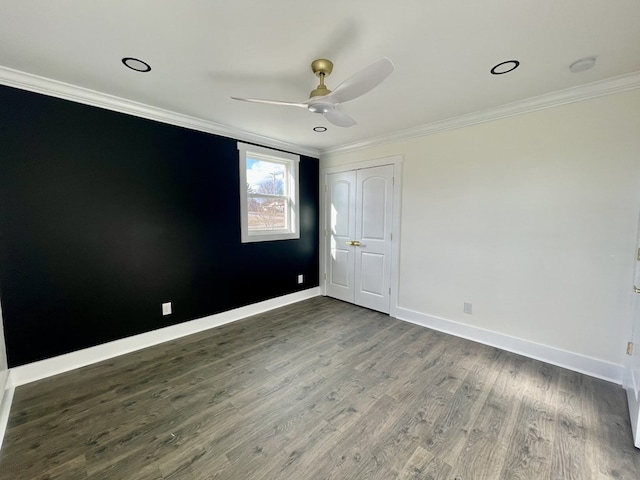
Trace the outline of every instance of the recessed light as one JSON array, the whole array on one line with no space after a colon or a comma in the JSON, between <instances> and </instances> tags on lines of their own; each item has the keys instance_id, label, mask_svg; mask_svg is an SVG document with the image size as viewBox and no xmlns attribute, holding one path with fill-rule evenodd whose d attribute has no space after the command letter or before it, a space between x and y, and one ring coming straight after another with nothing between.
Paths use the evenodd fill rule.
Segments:
<instances>
[{"instance_id":1,"label":"recessed light","mask_svg":"<svg viewBox=\"0 0 640 480\"><path fill-rule=\"evenodd\" d=\"M574 73L582 72L590 69L594 67L596 62L596 57L585 57L576 61L569 66L570 71Z\"/></svg>"},{"instance_id":2,"label":"recessed light","mask_svg":"<svg viewBox=\"0 0 640 480\"><path fill-rule=\"evenodd\" d=\"M520 62L516 60L509 60L500 63L494 66L491 70L491 74L496 75L500 75L505 74L511 72L520 66Z\"/></svg>"},{"instance_id":3,"label":"recessed light","mask_svg":"<svg viewBox=\"0 0 640 480\"><path fill-rule=\"evenodd\" d=\"M122 59L122 63L127 67L135 71L145 73L151 71L150 65L143 61L132 57L126 57Z\"/></svg>"},{"instance_id":4,"label":"recessed light","mask_svg":"<svg viewBox=\"0 0 640 480\"><path fill-rule=\"evenodd\" d=\"M321 126L317 126L312 129L316 132L325 132L327 131L327 127Z\"/></svg>"}]
</instances>

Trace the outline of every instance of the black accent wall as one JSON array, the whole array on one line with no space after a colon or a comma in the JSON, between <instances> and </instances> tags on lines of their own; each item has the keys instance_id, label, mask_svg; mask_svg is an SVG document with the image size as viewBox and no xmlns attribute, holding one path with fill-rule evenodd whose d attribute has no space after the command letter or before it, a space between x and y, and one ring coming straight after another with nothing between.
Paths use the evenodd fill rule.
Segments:
<instances>
[{"instance_id":1,"label":"black accent wall","mask_svg":"<svg viewBox=\"0 0 640 480\"><path fill-rule=\"evenodd\" d=\"M319 160L302 156L300 164L301 239L242 244L240 240L238 155L235 140L113 112L0 85L0 289L9 366L12 367L318 286ZM172 301L174 314L161 316L161 303ZM304 274L305 284L297 285L297 274Z\"/></svg>"}]
</instances>

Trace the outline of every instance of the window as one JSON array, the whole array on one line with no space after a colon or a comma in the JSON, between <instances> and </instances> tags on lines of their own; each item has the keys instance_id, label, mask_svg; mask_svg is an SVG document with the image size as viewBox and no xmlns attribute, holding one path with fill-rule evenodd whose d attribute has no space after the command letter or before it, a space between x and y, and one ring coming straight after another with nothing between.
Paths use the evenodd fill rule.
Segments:
<instances>
[{"instance_id":1,"label":"window","mask_svg":"<svg viewBox=\"0 0 640 480\"><path fill-rule=\"evenodd\" d=\"M239 152L241 216L241 239L243 243L250 242L291 239L299 239L299 215L298 192L299 185L298 172L299 156L239 142L237 147Z\"/></svg>"}]
</instances>

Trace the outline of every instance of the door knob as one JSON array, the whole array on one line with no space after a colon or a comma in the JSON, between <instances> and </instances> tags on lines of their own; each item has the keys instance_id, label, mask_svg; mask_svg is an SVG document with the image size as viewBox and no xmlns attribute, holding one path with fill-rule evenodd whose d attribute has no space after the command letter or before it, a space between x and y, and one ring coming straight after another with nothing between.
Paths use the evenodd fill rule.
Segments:
<instances>
[{"instance_id":1,"label":"door knob","mask_svg":"<svg viewBox=\"0 0 640 480\"><path fill-rule=\"evenodd\" d=\"M634 285L634 293L640 293L640 288L638 288L638 287Z\"/></svg>"},{"instance_id":2,"label":"door knob","mask_svg":"<svg viewBox=\"0 0 640 480\"><path fill-rule=\"evenodd\" d=\"M346 244L350 246L359 246L362 244L358 241L352 240L351 241L347 241Z\"/></svg>"}]
</instances>

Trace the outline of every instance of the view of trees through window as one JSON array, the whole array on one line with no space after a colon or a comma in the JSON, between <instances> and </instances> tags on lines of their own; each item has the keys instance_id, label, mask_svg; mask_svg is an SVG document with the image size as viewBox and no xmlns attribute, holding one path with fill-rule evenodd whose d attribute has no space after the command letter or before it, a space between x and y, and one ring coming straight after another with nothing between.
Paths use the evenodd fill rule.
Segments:
<instances>
[{"instance_id":1,"label":"view of trees through window","mask_svg":"<svg viewBox=\"0 0 640 480\"><path fill-rule=\"evenodd\" d=\"M285 164L247 157L246 163L248 221L248 231L256 231L275 230L288 228L287 217L288 208L287 171Z\"/></svg>"}]
</instances>

